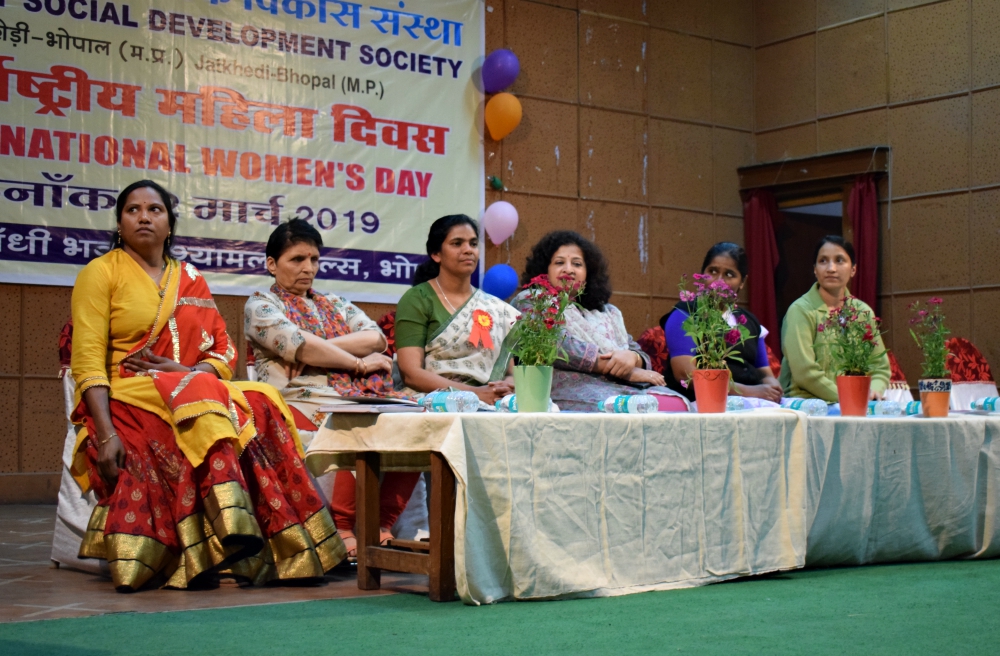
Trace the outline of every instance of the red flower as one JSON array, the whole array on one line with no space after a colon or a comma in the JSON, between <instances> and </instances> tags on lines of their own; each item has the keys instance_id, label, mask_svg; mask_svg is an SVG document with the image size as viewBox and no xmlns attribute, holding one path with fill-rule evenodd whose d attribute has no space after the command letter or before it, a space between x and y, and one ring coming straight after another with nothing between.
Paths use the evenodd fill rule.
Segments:
<instances>
[{"instance_id":1,"label":"red flower","mask_svg":"<svg viewBox=\"0 0 1000 656\"><path fill-rule=\"evenodd\" d=\"M726 333L725 338L726 343L730 345L734 345L740 341L741 336L740 332L736 327Z\"/></svg>"},{"instance_id":2,"label":"red flower","mask_svg":"<svg viewBox=\"0 0 1000 656\"><path fill-rule=\"evenodd\" d=\"M817 327L817 332L824 332L825 330L825 325L824 323L820 323Z\"/></svg>"},{"instance_id":3,"label":"red flower","mask_svg":"<svg viewBox=\"0 0 1000 656\"><path fill-rule=\"evenodd\" d=\"M933 305L939 305L943 303L943 299L939 297L933 297L928 300L928 304Z\"/></svg>"},{"instance_id":4,"label":"red flower","mask_svg":"<svg viewBox=\"0 0 1000 656\"><path fill-rule=\"evenodd\" d=\"M739 324L744 325L748 322L747 321L746 316L742 314L738 316L738 320Z\"/></svg>"}]
</instances>

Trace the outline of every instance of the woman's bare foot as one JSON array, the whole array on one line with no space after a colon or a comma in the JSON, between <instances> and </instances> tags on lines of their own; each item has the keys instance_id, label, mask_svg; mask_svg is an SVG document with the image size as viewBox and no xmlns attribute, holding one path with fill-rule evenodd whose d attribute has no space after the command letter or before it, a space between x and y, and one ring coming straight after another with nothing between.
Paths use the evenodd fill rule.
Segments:
<instances>
[{"instance_id":1,"label":"woman's bare foot","mask_svg":"<svg viewBox=\"0 0 1000 656\"><path fill-rule=\"evenodd\" d=\"M347 558L349 562L356 562L357 556L357 540L354 531L338 529L338 532L343 542L347 551Z\"/></svg>"},{"instance_id":2,"label":"woman's bare foot","mask_svg":"<svg viewBox=\"0 0 1000 656\"><path fill-rule=\"evenodd\" d=\"M381 527L380 529L379 542L380 546L384 546L390 541L394 539L394 536L389 528Z\"/></svg>"}]
</instances>

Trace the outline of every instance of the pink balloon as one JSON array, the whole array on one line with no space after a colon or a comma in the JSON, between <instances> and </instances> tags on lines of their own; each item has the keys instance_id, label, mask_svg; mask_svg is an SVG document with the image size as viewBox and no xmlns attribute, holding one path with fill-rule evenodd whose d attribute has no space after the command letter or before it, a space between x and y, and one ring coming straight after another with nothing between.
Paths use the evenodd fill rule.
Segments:
<instances>
[{"instance_id":1,"label":"pink balloon","mask_svg":"<svg viewBox=\"0 0 1000 656\"><path fill-rule=\"evenodd\" d=\"M499 245L513 235L518 225L518 214L514 206L505 201L497 201L490 205L484 213L483 224L485 231L494 245Z\"/></svg>"}]
</instances>

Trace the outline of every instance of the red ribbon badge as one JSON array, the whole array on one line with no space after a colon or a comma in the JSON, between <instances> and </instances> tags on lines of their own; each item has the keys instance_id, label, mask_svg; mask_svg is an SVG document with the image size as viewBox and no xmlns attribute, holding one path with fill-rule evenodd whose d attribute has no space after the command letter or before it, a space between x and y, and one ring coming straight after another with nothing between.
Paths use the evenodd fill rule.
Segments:
<instances>
[{"instance_id":1,"label":"red ribbon badge","mask_svg":"<svg viewBox=\"0 0 1000 656\"><path fill-rule=\"evenodd\" d=\"M494 345L491 338L490 331L493 326L493 319L491 315L485 311L476 309L473 313L473 323L468 342L477 348L481 345L486 348L493 349Z\"/></svg>"}]
</instances>

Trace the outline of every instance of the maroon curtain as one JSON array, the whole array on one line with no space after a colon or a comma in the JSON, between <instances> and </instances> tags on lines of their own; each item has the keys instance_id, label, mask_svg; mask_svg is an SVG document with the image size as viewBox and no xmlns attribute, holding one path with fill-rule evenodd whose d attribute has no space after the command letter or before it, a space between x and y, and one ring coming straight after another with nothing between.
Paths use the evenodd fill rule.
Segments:
<instances>
[{"instance_id":1,"label":"maroon curtain","mask_svg":"<svg viewBox=\"0 0 1000 656\"><path fill-rule=\"evenodd\" d=\"M776 298L774 279L774 271L779 262L779 256L773 228L778 217L778 209L773 193L764 189L757 189L750 192L744 204L744 221L745 247L749 263L749 306L751 311L769 332L765 341L775 354L780 355L780 327L777 323Z\"/></svg>"},{"instance_id":2,"label":"maroon curtain","mask_svg":"<svg viewBox=\"0 0 1000 656\"><path fill-rule=\"evenodd\" d=\"M877 294L879 224L877 191L873 174L866 174L857 177L849 198L848 214L852 222L857 271L851 286L852 294L873 308L876 308Z\"/></svg>"}]
</instances>

